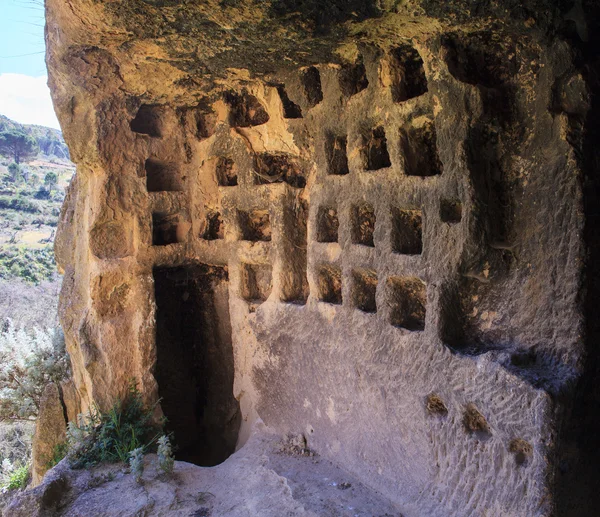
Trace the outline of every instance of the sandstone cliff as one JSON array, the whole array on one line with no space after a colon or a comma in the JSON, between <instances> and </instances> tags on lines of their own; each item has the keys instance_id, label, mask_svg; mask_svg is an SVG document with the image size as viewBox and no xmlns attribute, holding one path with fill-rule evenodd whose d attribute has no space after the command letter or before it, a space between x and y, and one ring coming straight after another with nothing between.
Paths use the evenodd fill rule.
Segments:
<instances>
[{"instance_id":1,"label":"sandstone cliff","mask_svg":"<svg viewBox=\"0 0 600 517\"><path fill-rule=\"evenodd\" d=\"M507 1L289 1L47 0L48 65L54 101L77 172L62 212L55 253L65 276L60 309L82 411L94 404L107 407L135 378L148 403L160 398L183 459L202 465L217 465L245 442L257 417L279 432L303 432L312 447L417 516L586 515L597 493L591 432L598 417L585 409L597 402L594 306L596 302L596 209L597 65L594 55L598 10L594 2Z\"/></svg>"}]
</instances>

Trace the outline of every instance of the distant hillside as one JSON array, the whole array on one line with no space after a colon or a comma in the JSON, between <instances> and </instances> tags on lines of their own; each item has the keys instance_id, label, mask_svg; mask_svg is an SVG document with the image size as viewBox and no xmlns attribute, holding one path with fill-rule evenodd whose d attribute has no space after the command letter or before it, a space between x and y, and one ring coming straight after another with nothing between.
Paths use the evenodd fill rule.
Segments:
<instances>
[{"instance_id":1,"label":"distant hillside","mask_svg":"<svg viewBox=\"0 0 600 517\"><path fill-rule=\"evenodd\" d=\"M69 160L69 153L68 148L63 138L61 131L55 129L37 125L33 125L21 124L12 120L0 114L0 132L8 130L15 130L23 132L30 135L35 138L41 151L40 157L45 158L50 158L55 157L62 160Z\"/></svg>"}]
</instances>

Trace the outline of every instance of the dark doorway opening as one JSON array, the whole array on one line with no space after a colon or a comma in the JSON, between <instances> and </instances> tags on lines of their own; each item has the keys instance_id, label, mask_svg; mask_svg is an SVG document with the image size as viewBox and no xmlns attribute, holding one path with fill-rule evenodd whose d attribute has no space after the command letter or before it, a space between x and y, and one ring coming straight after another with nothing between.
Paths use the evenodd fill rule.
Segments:
<instances>
[{"instance_id":1,"label":"dark doorway opening","mask_svg":"<svg viewBox=\"0 0 600 517\"><path fill-rule=\"evenodd\" d=\"M228 297L228 273L226 268L197 264L187 266L155 269L156 331L157 362L155 372L162 408L167 420L166 429L173 434L177 449L175 453L176 459L204 466L213 466L222 462L234 452L241 420L239 404L233 395L234 365Z\"/></svg>"}]
</instances>

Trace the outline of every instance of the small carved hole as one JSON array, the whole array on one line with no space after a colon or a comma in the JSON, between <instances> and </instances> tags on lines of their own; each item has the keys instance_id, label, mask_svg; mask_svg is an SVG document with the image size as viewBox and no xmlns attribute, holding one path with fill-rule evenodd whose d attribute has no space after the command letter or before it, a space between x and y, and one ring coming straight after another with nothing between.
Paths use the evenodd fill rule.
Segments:
<instances>
[{"instance_id":1,"label":"small carved hole","mask_svg":"<svg viewBox=\"0 0 600 517\"><path fill-rule=\"evenodd\" d=\"M423 331L425 327L426 307L426 285L420 279L412 277L390 277L388 280L388 301L390 308L390 323L394 326L411 331Z\"/></svg>"},{"instance_id":2,"label":"small carved hole","mask_svg":"<svg viewBox=\"0 0 600 517\"><path fill-rule=\"evenodd\" d=\"M182 241L184 236L183 233L185 229L181 223L177 214L153 213L152 216L152 244L155 246L164 246L177 243Z\"/></svg>"},{"instance_id":3,"label":"small carved hole","mask_svg":"<svg viewBox=\"0 0 600 517\"><path fill-rule=\"evenodd\" d=\"M232 127L248 127L262 125L269 121L269 116L265 108L255 96L250 94L245 90L240 94L233 92L226 93L224 97L230 109L229 114L229 122Z\"/></svg>"},{"instance_id":4,"label":"small carved hole","mask_svg":"<svg viewBox=\"0 0 600 517\"><path fill-rule=\"evenodd\" d=\"M330 265L324 265L319 268L318 275L318 294L319 300L328 303L340 305L342 304L342 282L341 269L338 267Z\"/></svg>"},{"instance_id":5,"label":"small carved hole","mask_svg":"<svg viewBox=\"0 0 600 517\"><path fill-rule=\"evenodd\" d=\"M392 250L396 253L411 255L417 255L422 253L422 212L419 210L403 210L394 208L392 211Z\"/></svg>"},{"instance_id":6,"label":"small carved hole","mask_svg":"<svg viewBox=\"0 0 600 517\"><path fill-rule=\"evenodd\" d=\"M361 64L346 65L342 67L338 75L340 87L343 95L347 97L355 95L368 87L368 81L364 64L360 63Z\"/></svg>"},{"instance_id":7,"label":"small carved hole","mask_svg":"<svg viewBox=\"0 0 600 517\"><path fill-rule=\"evenodd\" d=\"M208 240L216 240L224 238L224 227L221 215L218 211L208 211L206 218L206 228L203 235L203 239Z\"/></svg>"},{"instance_id":8,"label":"small carved hole","mask_svg":"<svg viewBox=\"0 0 600 517\"><path fill-rule=\"evenodd\" d=\"M426 407L428 412L433 415L445 416L448 414L448 410L442 399L436 394L432 393L432 394L428 395L426 401Z\"/></svg>"},{"instance_id":9,"label":"small carved hole","mask_svg":"<svg viewBox=\"0 0 600 517\"><path fill-rule=\"evenodd\" d=\"M243 240L250 241L271 241L271 232L270 215L268 210L258 210L244 211L238 210L238 219Z\"/></svg>"},{"instance_id":10,"label":"small carved hole","mask_svg":"<svg viewBox=\"0 0 600 517\"><path fill-rule=\"evenodd\" d=\"M339 220L338 219L337 210L329 207L320 207L317 216L317 242L329 243L338 241Z\"/></svg>"},{"instance_id":11,"label":"small carved hole","mask_svg":"<svg viewBox=\"0 0 600 517\"><path fill-rule=\"evenodd\" d=\"M413 126L409 126L400 130L400 148L404 158L406 174L410 176L417 176L426 177L441 174L442 170L442 165L439 159L437 150L435 126L431 122L424 124L420 129Z\"/></svg>"},{"instance_id":12,"label":"small carved hole","mask_svg":"<svg viewBox=\"0 0 600 517\"><path fill-rule=\"evenodd\" d=\"M365 169L368 171L372 171L390 167L391 163L387 147L387 141L384 128L382 127L378 127L363 134L363 141L362 150L364 158Z\"/></svg>"},{"instance_id":13,"label":"small carved hole","mask_svg":"<svg viewBox=\"0 0 600 517\"><path fill-rule=\"evenodd\" d=\"M463 423L467 431L472 434L489 435L491 432L488 422L474 404L471 403L466 406L463 418Z\"/></svg>"},{"instance_id":14,"label":"small carved hole","mask_svg":"<svg viewBox=\"0 0 600 517\"><path fill-rule=\"evenodd\" d=\"M392 84L391 88L392 98L394 102L402 102L418 96L422 95L428 91L427 82L423 66L423 60L417 51L412 47L408 45L403 45L396 48L391 51L392 65Z\"/></svg>"},{"instance_id":15,"label":"small carved hole","mask_svg":"<svg viewBox=\"0 0 600 517\"><path fill-rule=\"evenodd\" d=\"M270 296L272 288L272 269L270 265L242 264L241 271L241 294L242 298L250 302L264 302Z\"/></svg>"},{"instance_id":16,"label":"small carved hole","mask_svg":"<svg viewBox=\"0 0 600 517\"><path fill-rule=\"evenodd\" d=\"M376 219L374 208L370 205L364 204L355 206L352 209L351 217L352 231L352 243L372 247L374 247L374 234Z\"/></svg>"},{"instance_id":17,"label":"small carved hole","mask_svg":"<svg viewBox=\"0 0 600 517\"><path fill-rule=\"evenodd\" d=\"M451 199L442 199L440 203L440 217L443 222L451 224L456 224L461 222L462 218L462 204L460 201Z\"/></svg>"},{"instance_id":18,"label":"small carved hole","mask_svg":"<svg viewBox=\"0 0 600 517\"><path fill-rule=\"evenodd\" d=\"M155 105L141 105L134 119L131 121L130 126L132 131L140 134L145 134L154 137L162 137L161 128L162 107Z\"/></svg>"},{"instance_id":19,"label":"small carved hole","mask_svg":"<svg viewBox=\"0 0 600 517\"><path fill-rule=\"evenodd\" d=\"M283 106L284 118L289 119L295 119L302 118L302 112L300 106L291 101L288 96L284 86L282 85L278 85L277 88L278 93Z\"/></svg>"},{"instance_id":20,"label":"small carved hole","mask_svg":"<svg viewBox=\"0 0 600 517\"><path fill-rule=\"evenodd\" d=\"M297 159L289 155L283 154L260 153L255 156L255 166L256 184L268 184L284 182L295 188L304 188L306 184L306 180L303 169Z\"/></svg>"},{"instance_id":21,"label":"small carved hole","mask_svg":"<svg viewBox=\"0 0 600 517\"><path fill-rule=\"evenodd\" d=\"M152 158L148 158L145 163L146 180L148 192L173 191L183 191L183 182L176 164L163 162Z\"/></svg>"},{"instance_id":22,"label":"small carved hole","mask_svg":"<svg viewBox=\"0 0 600 517\"><path fill-rule=\"evenodd\" d=\"M216 175L219 186L238 186L238 170L236 165L232 159L224 157L219 157L216 166Z\"/></svg>"},{"instance_id":23,"label":"small carved hole","mask_svg":"<svg viewBox=\"0 0 600 517\"><path fill-rule=\"evenodd\" d=\"M347 154L347 140L346 136L338 136L328 132L325 136L325 147L327 163L328 173L335 175L345 175L349 173Z\"/></svg>"},{"instance_id":24,"label":"small carved hole","mask_svg":"<svg viewBox=\"0 0 600 517\"><path fill-rule=\"evenodd\" d=\"M352 272L353 284L352 297L353 305L361 311L369 313L376 313L377 311L376 299L377 279L377 275L374 270L362 269L357 269Z\"/></svg>"},{"instance_id":25,"label":"small carved hole","mask_svg":"<svg viewBox=\"0 0 600 517\"><path fill-rule=\"evenodd\" d=\"M302 71L300 78L309 107L314 107L323 100L323 96L321 84L320 74L317 68L312 66Z\"/></svg>"}]
</instances>

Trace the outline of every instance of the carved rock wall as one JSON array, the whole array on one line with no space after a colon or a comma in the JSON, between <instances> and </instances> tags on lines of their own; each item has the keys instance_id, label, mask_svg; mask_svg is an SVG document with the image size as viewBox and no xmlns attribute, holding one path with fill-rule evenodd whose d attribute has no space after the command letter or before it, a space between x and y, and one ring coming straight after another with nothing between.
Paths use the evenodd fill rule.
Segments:
<instances>
[{"instance_id":1,"label":"carved rock wall","mask_svg":"<svg viewBox=\"0 0 600 517\"><path fill-rule=\"evenodd\" d=\"M78 170L63 209L56 249L64 275L61 315L82 407L110 405L134 377L148 402L163 396L162 409L189 459L208 466L220 462L247 438L250 425L258 416L278 431L304 432L310 447L330 458L400 505L405 515L549 515L555 507L554 485L562 444L570 441L560 433L585 365L582 277L585 263L582 133L592 96L576 48L555 31L567 31L561 7L530 5L518 16L513 5L505 6L506 24L464 15L472 5L449 2L443 12L429 2L392 6L341 7L335 2L287 11L285 2L178 5L172 2L47 2L50 82L58 114ZM185 430L196 429L197 443Z\"/></svg>"}]
</instances>

